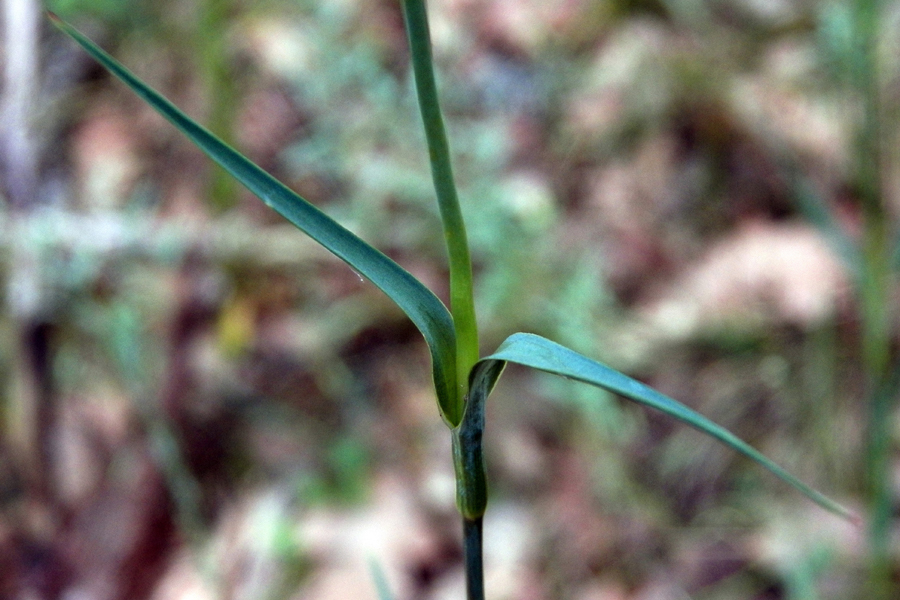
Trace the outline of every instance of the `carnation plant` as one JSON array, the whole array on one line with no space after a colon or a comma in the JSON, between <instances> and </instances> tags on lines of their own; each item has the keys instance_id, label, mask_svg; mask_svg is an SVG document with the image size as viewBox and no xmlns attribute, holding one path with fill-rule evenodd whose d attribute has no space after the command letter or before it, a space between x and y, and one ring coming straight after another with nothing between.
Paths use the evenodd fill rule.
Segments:
<instances>
[{"instance_id":1,"label":"carnation plant","mask_svg":"<svg viewBox=\"0 0 900 600\"><path fill-rule=\"evenodd\" d=\"M430 351L433 383L438 412L452 439L452 457L456 478L456 501L462 521L468 598L474 600L485 598L482 557L483 519L488 503L488 489L483 450L485 427L485 403L508 363L514 363L601 388L685 423L750 458L821 507L846 518L854 518L846 508L802 482L730 432L690 408L620 372L546 338L529 333L513 333L494 352L481 356L473 293L473 277L466 231L454 180L450 150L437 91L425 0L401 0L422 122L448 257L450 298L449 308L428 288L397 263L281 183L173 105L73 27L51 14L51 20L112 74L116 76L248 190L375 285L401 308L422 334Z\"/></svg>"}]
</instances>

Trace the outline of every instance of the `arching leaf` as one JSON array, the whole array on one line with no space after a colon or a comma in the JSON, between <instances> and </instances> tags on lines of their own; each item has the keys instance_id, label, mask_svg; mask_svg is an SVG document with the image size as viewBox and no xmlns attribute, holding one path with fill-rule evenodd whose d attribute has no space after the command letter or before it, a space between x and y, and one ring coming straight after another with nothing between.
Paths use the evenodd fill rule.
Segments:
<instances>
[{"instance_id":1,"label":"arching leaf","mask_svg":"<svg viewBox=\"0 0 900 600\"><path fill-rule=\"evenodd\" d=\"M423 334L431 352L434 382L441 414L451 426L457 425L461 417L458 399L461 393L457 383L455 356L455 332L452 318L444 305L431 291L404 269L288 188L185 114L70 25L48 12L56 26L72 38L95 59L183 133L206 154L269 206L372 282L385 293L404 311Z\"/></svg>"},{"instance_id":2,"label":"arching leaf","mask_svg":"<svg viewBox=\"0 0 900 600\"><path fill-rule=\"evenodd\" d=\"M718 440L756 462L826 510L852 520L858 519L849 510L802 482L733 434L690 408L615 370L547 339L533 334L518 333L509 337L496 352L478 362L470 375L470 400L457 436L480 437L483 427L484 400L495 383L501 369L508 361L596 386L643 405L660 411ZM480 455L457 459L471 465L481 464L483 460ZM480 450L480 444L470 444L471 447Z\"/></svg>"}]
</instances>

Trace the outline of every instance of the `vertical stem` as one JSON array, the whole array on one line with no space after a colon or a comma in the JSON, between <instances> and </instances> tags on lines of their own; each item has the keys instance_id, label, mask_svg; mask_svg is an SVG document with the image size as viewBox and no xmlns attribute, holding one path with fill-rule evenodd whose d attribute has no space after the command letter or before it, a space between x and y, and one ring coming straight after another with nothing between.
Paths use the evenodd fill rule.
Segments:
<instances>
[{"instance_id":1,"label":"vertical stem","mask_svg":"<svg viewBox=\"0 0 900 600\"><path fill-rule=\"evenodd\" d=\"M207 125L210 130L228 144L233 146L235 113L237 106L237 96L233 77L229 70L227 46L228 38L224 33L231 4L230 0L205 0L199 8L198 24L196 29L195 46L199 53L200 69L210 109L207 119ZM235 204L238 192L237 183L228 172L213 165L208 191L210 201L215 208L221 210L229 208Z\"/></svg>"},{"instance_id":2,"label":"vertical stem","mask_svg":"<svg viewBox=\"0 0 900 600\"><path fill-rule=\"evenodd\" d=\"M33 387L34 419L34 437L37 468L32 480L36 497L39 501L49 504L57 503L57 492L54 479L57 474L55 460L54 446L58 411L52 365L53 360L52 325L41 318L32 318L22 324L21 343L20 347L27 355L28 374Z\"/></svg>"},{"instance_id":3,"label":"vertical stem","mask_svg":"<svg viewBox=\"0 0 900 600\"><path fill-rule=\"evenodd\" d=\"M482 546L483 540L483 520L481 516L475 519L463 519L463 528L465 555L467 600L485 600L482 556L483 552Z\"/></svg>"},{"instance_id":4,"label":"vertical stem","mask_svg":"<svg viewBox=\"0 0 900 600\"><path fill-rule=\"evenodd\" d=\"M873 389L871 394L870 420L868 447L867 484L870 510L869 533L870 575L869 573L870 593L869 597L875 600L889 600L897 597L892 575L890 536L892 505L890 478L890 457L891 449L889 424L895 398L884 381L879 387Z\"/></svg>"},{"instance_id":5,"label":"vertical stem","mask_svg":"<svg viewBox=\"0 0 900 600\"><path fill-rule=\"evenodd\" d=\"M483 426L483 402L472 401L474 410L465 411L469 374L479 357L477 326L475 315L472 270L466 232L453 175L449 146L438 97L425 0L403 0L404 19L411 52L416 90L428 147L432 176L437 197L449 258L451 309L456 333L457 391L455 403L447 417L453 426L459 426L453 433L454 462L457 470L457 497L463 520L464 548L467 594L468 600L484 600L484 586L482 544L482 516L487 497L480 443ZM462 423L464 412L469 425ZM470 504L478 507L470 512Z\"/></svg>"},{"instance_id":6,"label":"vertical stem","mask_svg":"<svg viewBox=\"0 0 900 600\"><path fill-rule=\"evenodd\" d=\"M453 176L449 147L437 92L425 0L402 0L408 39L410 46L418 100L428 145L431 168L449 256L451 308L457 335L457 369L459 390L455 414L449 417L454 426L461 420L469 372L478 359L478 338L474 306L471 262L465 229Z\"/></svg>"},{"instance_id":7,"label":"vertical stem","mask_svg":"<svg viewBox=\"0 0 900 600\"><path fill-rule=\"evenodd\" d=\"M889 296L891 278L890 235L889 224L882 196L884 150L882 146L883 122L880 95L879 63L877 58L881 0L856 0L854 5L855 37L859 45L853 59L853 85L863 105L862 121L856 140L856 178L864 215L863 268L859 291L862 315L862 358L870 404L866 466L869 509L870 599L885 600L898 597L891 576L890 543L891 512L890 459L891 450L890 433L891 415L895 407L895 400L889 376L891 325Z\"/></svg>"}]
</instances>

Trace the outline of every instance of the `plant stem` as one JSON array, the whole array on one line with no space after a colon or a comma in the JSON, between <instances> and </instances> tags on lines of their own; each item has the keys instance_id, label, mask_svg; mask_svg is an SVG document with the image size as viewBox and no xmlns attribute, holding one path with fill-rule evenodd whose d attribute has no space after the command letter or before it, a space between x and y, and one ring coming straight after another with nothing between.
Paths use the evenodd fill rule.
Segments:
<instances>
[{"instance_id":1,"label":"plant stem","mask_svg":"<svg viewBox=\"0 0 900 600\"><path fill-rule=\"evenodd\" d=\"M485 600L482 556L483 530L483 520L481 516L475 519L463 519L463 529L465 553L467 599L472 600Z\"/></svg>"},{"instance_id":2,"label":"plant stem","mask_svg":"<svg viewBox=\"0 0 900 600\"><path fill-rule=\"evenodd\" d=\"M866 485L870 511L869 534L870 572L869 576L870 598L878 600L898 597L891 577L890 538L892 496L890 487L891 417L896 399L889 371L891 334L890 285L892 277L889 223L882 196L883 161L885 154L882 144L883 126L877 46L881 9L881 0L856 0L854 7L854 29L858 47L853 59L853 86L863 106L863 115L856 142L856 174L865 227L863 243L863 273L859 280L862 317L862 359L870 401L866 464L867 480Z\"/></svg>"},{"instance_id":3,"label":"plant stem","mask_svg":"<svg viewBox=\"0 0 900 600\"><path fill-rule=\"evenodd\" d=\"M211 131L229 145L233 145L235 115L237 108L237 95L233 75L230 71L228 62L229 58L227 49L228 39L224 32L227 26L231 2L227 0L205 0L200 7L195 42L200 64L200 69L210 108L206 124ZM237 202L238 196L237 182L228 172L217 167L213 167L208 188L208 195L213 207L220 211L230 208Z\"/></svg>"},{"instance_id":4,"label":"plant stem","mask_svg":"<svg viewBox=\"0 0 900 600\"><path fill-rule=\"evenodd\" d=\"M410 48L417 95L429 151L430 164L449 257L451 313L456 333L457 399L446 416L453 429L453 447L458 501L463 520L464 550L468 600L484 600L484 587L482 542L483 538L482 521L486 492L480 442L483 428L483 402L479 403L477 414L466 410L469 375L479 357L477 325L475 314L471 261L465 228L453 175L449 146L438 97L425 0L403 0L404 19ZM459 498L470 500L479 508L471 515ZM472 427L462 426L464 412L468 420L478 422Z\"/></svg>"},{"instance_id":5,"label":"plant stem","mask_svg":"<svg viewBox=\"0 0 900 600\"><path fill-rule=\"evenodd\" d=\"M466 233L453 176L449 147L437 92L425 0L402 0L419 105L428 145L431 169L443 226L449 257L451 309L457 336L457 372L458 398L453 412L447 416L452 426L456 426L462 418L469 372L479 357L477 326L475 317L471 263Z\"/></svg>"}]
</instances>

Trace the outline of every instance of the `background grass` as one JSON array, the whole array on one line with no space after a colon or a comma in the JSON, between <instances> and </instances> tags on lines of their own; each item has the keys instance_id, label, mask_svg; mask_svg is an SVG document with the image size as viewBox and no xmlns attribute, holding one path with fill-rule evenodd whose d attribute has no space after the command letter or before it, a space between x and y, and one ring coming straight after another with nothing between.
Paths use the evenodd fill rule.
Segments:
<instances>
[{"instance_id":1,"label":"background grass","mask_svg":"<svg viewBox=\"0 0 900 600\"><path fill-rule=\"evenodd\" d=\"M463 597L449 450L429 392L427 352L412 326L374 289L241 192L222 190L204 159L128 94L48 32L42 42L41 94L32 135L44 141L39 187L26 210L4 215L8 310L2 315L5 437L0 452L2 590L12 597L80 591L96 598L184 597L193 590L214 597L377 597L368 562L374 554L398 598ZM855 162L860 99L846 83L853 38L843 3L670 2L430 2L444 104L476 270L476 303L484 348L492 349L512 330L536 331L625 370L723 424L811 483L859 507L864 503L865 378L853 278L798 204L797 177L818 193L837 228L854 238L863 220ZM632 410L597 391L512 370L488 406L488 467L493 488L485 541L489 598L847 598L863 590L861 533L810 506L749 463L663 418ZM85 0L52 5L195 117L209 120L254 160L409 269L444 297L445 262L412 88L399 9L395 2L129 3L129 8ZM885 147L895 140L896 64L883 61ZM886 215L896 214L896 163L889 148L883 166ZM897 7L888 2L880 53L894 57Z\"/></svg>"}]
</instances>

